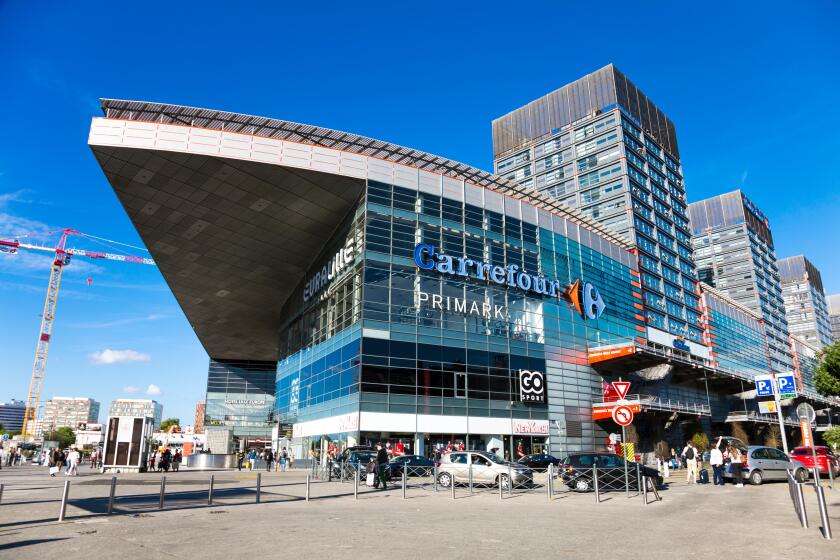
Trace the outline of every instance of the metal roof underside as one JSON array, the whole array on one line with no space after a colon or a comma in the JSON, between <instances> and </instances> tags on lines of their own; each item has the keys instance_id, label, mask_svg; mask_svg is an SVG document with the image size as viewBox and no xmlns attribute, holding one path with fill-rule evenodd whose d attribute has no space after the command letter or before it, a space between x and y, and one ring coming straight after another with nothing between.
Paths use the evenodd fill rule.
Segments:
<instances>
[{"instance_id":1,"label":"metal roof underside","mask_svg":"<svg viewBox=\"0 0 840 560\"><path fill-rule=\"evenodd\" d=\"M102 111L107 118L174 124L273 138L343 150L414 167L472 183L521 200L559 215L583 227L626 250L632 248L626 239L592 219L531 188L525 188L516 183L472 166L432 154L351 133L287 121L214 110L140 101L101 99Z\"/></svg>"},{"instance_id":2,"label":"metal roof underside","mask_svg":"<svg viewBox=\"0 0 840 560\"><path fill-rule=\"evenodd\" d=\"M91 146L96 158L208 354L215 359L277 360L281 309L334 232L355 207L362 194L364 182L360 179L262 163L201 155L121 147Z\"/></svg>"}]
</instances>

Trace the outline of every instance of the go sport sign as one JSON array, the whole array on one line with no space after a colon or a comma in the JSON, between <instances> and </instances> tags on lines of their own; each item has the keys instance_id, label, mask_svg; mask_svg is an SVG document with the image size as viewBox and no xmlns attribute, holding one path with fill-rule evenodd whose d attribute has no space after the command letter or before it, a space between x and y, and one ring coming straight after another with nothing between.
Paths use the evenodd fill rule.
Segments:
<instances>
[{"instance_id":1,"label":"go sport sign","mask_svg":"<svg viewBox=\"0 0 840 560\"><path fill-rule=\"evenodd\" d=\"M545 379L543 373L536 371L531 371L522 369L519 371L520 399L521 402L537 403L544 403L546 394L545 385Z\"/></svg>"},{"instance_id":2,"label":"go sport sign","mask_svg":"<svg viewBox=\"0 0 840 560\"><path fill-rule=\"evenodd\" d=\"M438 252L432 244L420 243L415 248L413 255L416 266L422 270L434 270L442 274L472 278L502 286L517 288L525 292L569 301L583 318L595 320L600 317L606 307L606 305L596 287L589 282L576 281L562 290L559 280L550 280L541 275L534 275L523 272L516 264L510 264L505 267L478 261L465 257L453 256Z\"/></svg>"}]
</instances>

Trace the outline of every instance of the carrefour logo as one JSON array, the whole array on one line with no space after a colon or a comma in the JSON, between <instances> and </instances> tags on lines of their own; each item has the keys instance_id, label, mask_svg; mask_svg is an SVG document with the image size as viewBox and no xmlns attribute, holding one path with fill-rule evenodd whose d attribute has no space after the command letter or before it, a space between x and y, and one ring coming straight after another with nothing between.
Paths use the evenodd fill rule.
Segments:
<instances>
[{"instance_id":1,"label":"carrefour logo","mask_svg":"<svg viewBox=\"0 0 840 560\"><path fill-rule=\"evenodd\" d=\"M522 270L515 264L510 264L504 267L463 257L454 256L439 252L432 244L420 243L415 248L413 255L416 266L422 270L435 271L443 274L479 280L522 290L522 291L568 300L584 319L598 319L607 307L596 287L589 282L578 280L563 290L558 280L550 280L543 276L530 274Z\"/></svg>"}]
</instances>

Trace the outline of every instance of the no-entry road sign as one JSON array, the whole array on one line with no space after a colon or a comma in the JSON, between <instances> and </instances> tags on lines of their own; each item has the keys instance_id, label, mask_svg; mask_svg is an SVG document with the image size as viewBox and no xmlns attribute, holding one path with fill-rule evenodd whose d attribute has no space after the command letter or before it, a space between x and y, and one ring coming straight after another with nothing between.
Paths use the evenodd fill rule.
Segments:
<instances>
[{"instance_id":1,"label":"no-entry road sign","mask_svg":"<svg viewBox=\"0 0 840 560\"><path fill-rule=\"evenodd\" d=\"M634 418L634 414L630 407L625 405L621 405L614 408L612 414L612 419L619 425L623 427L631 424Z\"/></svg>"}]
</instances>

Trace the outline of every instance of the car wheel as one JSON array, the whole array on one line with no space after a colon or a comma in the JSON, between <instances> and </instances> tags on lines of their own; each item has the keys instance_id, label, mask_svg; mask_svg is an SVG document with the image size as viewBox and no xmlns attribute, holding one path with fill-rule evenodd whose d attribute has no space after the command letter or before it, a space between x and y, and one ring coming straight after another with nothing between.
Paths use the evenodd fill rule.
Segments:
<instances>
[{"instance_id":1,"label":"car wheel","mask_svg":"<svg viewBox=\"0 0 840 560\"><path fill-rule=\"evenodd\" d=\"M797 481L801 483L806 483L809 477L808 471L805 469L801 469L801 468L796 471L794 476Z\"/></svg>"},{"instance_id":2,"label":"car wheel","mask_svg":"<svg viewBox=\"0 0 840 560\"><path fill-rule=\"evenodd\" d=\"M501 474L497 479L497 484L501 485L502 489L507 490L509 486L509 478L507 475Z\"/></svg>"},{"instance_id":3,"label":"car wheel","mask_svg":"<svg viewBox=\"0 0 840 560\"><path fill-rule=\"evenodd\" d=\"M574 482L573 489L579 492L585 492L590 490L590 481L585 479L581 478Z\"/></svg>"},{"instance_id":4,"label":"car wheel","mask_svg":"<svg viewBox=\"0 0 840 560\"><path fill-rule=\"evenodd\" d=\"M450 474L446 472L443 472L438 475L438 482L440 486L444 487L448 487L454 482Z\"/></svg>"},{"instance_id":5,"label":"car wheel","mask_svg":"<svg viewBox=\"0 0 840 560\"><path fill-rule=\"evenodd\" d=\"M756 470L749 474L749 480L750 484L755 485L761 485L763 481L763 476L761 472Z\"/></svg>"}]
</instances>

